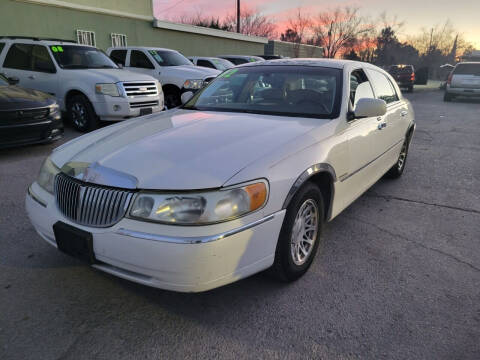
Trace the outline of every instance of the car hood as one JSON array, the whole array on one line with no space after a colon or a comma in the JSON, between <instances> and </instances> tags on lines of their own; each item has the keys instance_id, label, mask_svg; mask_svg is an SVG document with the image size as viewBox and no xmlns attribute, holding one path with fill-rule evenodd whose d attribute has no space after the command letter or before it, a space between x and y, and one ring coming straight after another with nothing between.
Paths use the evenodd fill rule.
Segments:
<instances>
[{"instance_id":1,"label":"car hood","mask_svg":"<svg viewBox=\"0 0 480 360\"><path fill-rule=\"evenodd\" d=\"M188 79L204 79L208 77L215 77L222 72L215 69L200 67L193 65L183 65L179 66L175 66L169 67L169 73L176 73L183 78Z\"/></svg>"},{"instance_id":2,"label":"car hood","mask_svg":"<svg viewBox=\"0 0 480 360\"><path fill-rule=\"evenodd\" d=\"M249 164L309 131L323 122L324 120L248 114L192 111L178 109L159 114L131 120L99 130L76 139L60 147L52 156L52 161L59 167L89 166L106 169L111 173L122 174L127 178L134 178L138 189L178 190L217 188L222 186L226 181ZM266 174L257 174L260 178Z\"/></svg>"},{"instance_id":3,"label":"car hood","mask_svg":"<svg viewBox=\"0 0 480 360\"><path fill-rule=\"evenodd\" d=\"M18 86L0 86L0 111L16 110L41 107L46 106L54 103L54 99L51 95L35 90L29 89L25 89Z\"/></svg>"},{"instance_id":4,"label":"car hood","mask_svg":"<svg viewBox=\"0 0 480 360\"><path fill-rule=\"evenodd\" d=\"M88 77L94 78L96 82L107 82L111 83L131 81L152 81L155 79L148 75L143 74L131 71L124 69L77 69L75 70L67 70L71 75L75 75L83 78Z\"/></svg>"}]
</instances>

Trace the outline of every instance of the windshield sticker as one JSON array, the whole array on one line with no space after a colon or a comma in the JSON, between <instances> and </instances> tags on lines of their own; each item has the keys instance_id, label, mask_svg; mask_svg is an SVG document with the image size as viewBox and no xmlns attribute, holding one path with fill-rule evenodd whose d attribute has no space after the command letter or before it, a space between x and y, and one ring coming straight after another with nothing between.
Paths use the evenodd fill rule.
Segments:
<instances>
[{"instance_id":1,"label":"windshield sticker","mask_svg":"<svg viewBox=\"0 0 480 360\"><path fill-rule=\"evenodd\" d=\"M63 47L61 46L52 46L50 47L52 51L52 52L56 53L61 52L63 52Z\"/></svg>"},{"instance_id":2,"label":"windshield sticker","mask_svg":"<svg viewBox=\"0 0 480 360\"><path fill-rule=\"evenodd\" d=\"M256 62L256 59L252 58L249 58L249 62Z\"/></svg>"},{"instance_id":3,"label":"windshield sticker","mask_svg":"<svg viewBox=\"0 0 480 360\"><path fill-rule=\"evenodd\" d=\"M237 69L233 69L226 71L222 76L222 78L228 78L234 74L239 70Z\"/></svg>"}]
</instances>

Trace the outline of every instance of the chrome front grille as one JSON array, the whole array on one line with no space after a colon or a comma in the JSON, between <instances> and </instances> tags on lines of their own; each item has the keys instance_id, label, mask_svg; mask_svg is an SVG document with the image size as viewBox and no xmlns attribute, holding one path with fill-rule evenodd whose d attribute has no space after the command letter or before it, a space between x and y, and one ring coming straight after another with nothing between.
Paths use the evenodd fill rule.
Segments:
<instances>
[{"instance_id":1,"label":"chrome front grille","mask_svg":"<svg viewBox=\"0 0 480 360\"><path fill-rule=\"evenodd\" d=\"M157 96L158 92L157 83L155 82L151 82L145 81L147 82L126 82L122 83L126 96L131 98L134 97Z\"/></svg>"},{"instance_id":2,"label":"chrome front grille","mask_svg":"<svg viewBox=\"0 0 480 360\"><path fill-rule=\"evenodd\" d=\"M159 101L148 101L144 102L132 102L128 105L130 105L130 108L139 108L150 107L154 107L159 105Z\"/></svg>"},{"instance_id":3,"label":"chrome front grille","mask_svg":"<svg viewBox=\"0 0 480 360\"><path fill-rule=\"evenodd\" d=\"M131 199L133 195L133 191L105 187L79 181L68 176L60 172L55 178L54 188L56 203L61 213L68 219L78 224L87 226L98 227L108 227L113 225L125 216L127 210Z\"/></svg>"}]
</instances>

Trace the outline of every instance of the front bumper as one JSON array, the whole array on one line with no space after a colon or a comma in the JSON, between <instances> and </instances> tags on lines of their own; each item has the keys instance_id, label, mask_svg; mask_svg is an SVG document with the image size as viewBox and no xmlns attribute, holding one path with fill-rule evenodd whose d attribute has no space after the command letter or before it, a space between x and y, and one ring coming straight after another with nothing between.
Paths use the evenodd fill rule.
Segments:
<instances>
[{"instance_id":1,"label":"front bumper","mask_svg":"<svg viewBox=\"0 0 480 360\"><path fill-rule=\"evenodd\" d=\"M29 122L16 124L2 125L0 123L0 148L4 148L25 145L49 142L57 140L63 136L64 130L63 122L59 116L51 117L35 122Z\"/></svg>"},{"instance_id":2,"label":"front bumper","mask_svg":"<svg viewBox=\"0 0 480 360\"><path fill-rule=\"evenodd\" d=\"M155 113L164 110L164 102L163 93L158 96L148 96L131 98L117 97L111 97L106 101L93 101L92 104L98 117L102 120L107 121L119 121L140 116L143 108L144 109L152 108L152 113Z\"/></svg>"},{"instance_id":3,"label":"front bumper","mask_svg":"<svg viewBox=\"0 0 480 360\"><path fill-rule=\"evenodd\" d=\"M42 238L52 245L56 246L52 227L58 220L92 233L94 253L99 263L92 265L96 268L109 273L141 284L169 290L184 292L197 292L209 290L241 279L268 268L273 264L276 245L285 213L284 210L271 215L254 214L229 222L205 226L176 226L148 223L125 218L111 228L92 228L76 225L65 218L57 209L52 195L33 183L26 198L26 209L32 223Z\"/></svg>"}]
</instances>

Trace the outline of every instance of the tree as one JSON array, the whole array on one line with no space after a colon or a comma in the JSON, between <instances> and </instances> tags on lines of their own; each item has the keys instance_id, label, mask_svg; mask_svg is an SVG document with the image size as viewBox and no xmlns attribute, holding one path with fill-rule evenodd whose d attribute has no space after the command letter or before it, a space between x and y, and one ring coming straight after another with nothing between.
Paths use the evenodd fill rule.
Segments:
<instances>
[{"instance_id":1,"label":"tree","mask_svg":"<svg viewBox=\"0 0 480 360\"><path fill-rule=\"evenodd\" d=\"M258 9L249 8L247 7L242 7L240 18L240 33L247 35L258 36L270 38L276 38L277 36L275 20L262 14ZM237 18L235 13L227 15L223 23L231 31L236 31Z\"/></svg>"},{"instance_id":2,"label":"tree","mask_svg":"<svg viewBox=\"0 0 480 360\"><path fill-rule=\"evenodd\" d=\"M346 7L336 7L333 11L324 11L319 13L313 20L314 43L319 46L323 47L324 56L328 58L333 58L352 47L363 34L370 31L372 25L367 25L364 20L359 14L359 7L344 6Z\"/></svg>"},{"instance_id":3,"label":"tree","mask_svg":"<svg viewBox=\"0 0 480 360\"><path fill-rule=\"evenodd\" d=\"M298 34L297 32L290 28L289 28L285 31L286 32L281 34L280 39L282 41L295 43L299 43L301 42L301 38Z\"/></svg>"}]
</instances>

